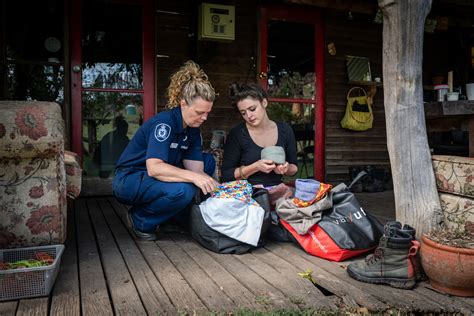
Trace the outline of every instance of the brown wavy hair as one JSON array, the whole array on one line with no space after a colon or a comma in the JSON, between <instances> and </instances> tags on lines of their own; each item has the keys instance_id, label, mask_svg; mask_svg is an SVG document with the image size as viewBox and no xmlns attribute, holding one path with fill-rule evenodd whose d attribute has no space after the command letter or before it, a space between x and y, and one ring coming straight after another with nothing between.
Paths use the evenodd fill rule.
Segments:
<instances>
[{"instance_id":1,"label":"brown wavy hair","mask_svg":"<svg viewBox=\"0 0 474 316\"><path fill-rule=\"evenodd\" d=\"M180 101L184 99L188 105L192 104L195 99L199 97L209 102L214 102L216 95L215 91L208 79L207 74L194 62L192 60L185 62L183 66L171 76L171 81L167 90L168 100L167 107L171 109L179 105Z\"/></svg>"}]
</instances>

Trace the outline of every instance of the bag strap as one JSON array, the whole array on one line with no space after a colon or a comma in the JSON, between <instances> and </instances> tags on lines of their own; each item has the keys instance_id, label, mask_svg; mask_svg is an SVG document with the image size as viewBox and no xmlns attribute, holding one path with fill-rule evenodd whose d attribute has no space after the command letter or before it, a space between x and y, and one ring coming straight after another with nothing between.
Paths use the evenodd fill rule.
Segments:
<instances>
[{"instance_id":1,"label":"bag strap","mask_svg":"<svg viewBox=\"0 0 474 316\"><path fill-rule=\"evenodd\" d=\"M349 100L351 92L358 89L363 91L365 97L366 95L367 97L367 94L365 90L366 89L364 89L360 87L357 86L352 88L348 91L346 98L348 99L346 100Z\"/></svg>"},{"instance_id":2,"label":"bag strap","mask_svg":"<svg viewBox=\"0 0 474 316\"><path fill-rule=\"evenodd\" d=\"M360 171L350 184L348 187L349 189L362 178L367 175L369 174L365 171Z\"/></svg>"}]
</instances>

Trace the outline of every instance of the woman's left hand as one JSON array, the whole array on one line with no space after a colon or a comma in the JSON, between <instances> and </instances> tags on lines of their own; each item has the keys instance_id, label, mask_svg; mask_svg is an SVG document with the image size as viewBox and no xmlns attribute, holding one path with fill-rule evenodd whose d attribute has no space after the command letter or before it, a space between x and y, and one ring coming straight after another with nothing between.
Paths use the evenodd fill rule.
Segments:
<instances>
[{"instance_id":1,"label":"woman's left hand","mask_svg":"<svg viewBox=\"0 0 474 316\"><path fill-rule=\"evenodd\" d=\"M274 170L275 173L283 175L288 172L289 167L289 163L287 162L286 162L283 164L277 165Z\"/></svg>"}]
</instances>

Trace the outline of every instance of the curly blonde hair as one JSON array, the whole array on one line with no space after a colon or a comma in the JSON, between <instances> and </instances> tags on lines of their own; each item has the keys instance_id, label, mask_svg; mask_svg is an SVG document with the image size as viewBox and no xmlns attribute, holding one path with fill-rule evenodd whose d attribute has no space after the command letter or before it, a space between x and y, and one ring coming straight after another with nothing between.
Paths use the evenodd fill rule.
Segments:
<instances>
[{"instance_id":1,"label":"curly blonde hair","mask_svg":"<svg viewBox=\"0 0 474 316\"><path fill-rule=\"evenodd\" d=\"M171 109L179 105L180 101L184 99L189 106L195 99L199 97L209 102L213 102L216 96L215 91L208 79L207 74L194 62L190 60L186 62L180 69L171 76L171 81L167 90L168 100L167 107Z\"/></svg>"}]
</instances>

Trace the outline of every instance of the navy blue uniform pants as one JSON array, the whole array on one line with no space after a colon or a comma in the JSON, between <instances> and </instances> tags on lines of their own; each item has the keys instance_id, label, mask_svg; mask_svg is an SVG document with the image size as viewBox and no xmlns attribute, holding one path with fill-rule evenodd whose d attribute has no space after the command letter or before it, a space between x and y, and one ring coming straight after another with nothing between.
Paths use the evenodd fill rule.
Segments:
<instances>
[{"instance_id":1,"label":"navy blue uniform pants","mask_svg":"<svg viewBox=\"0 0 474 316\"><path fill-rule=\"evenodd\" d=\"M131 213L135 228L143 232L150 233L155 231L158 225L177 214L191 204L197 192L198 188L193 183L175 182L166 182L160 181L148 175L146 170L139 170L131 168L125 168L117 171L113 181L113 192L116 199L120 202L127 205L132 205ZM204 153L204 170L208 175L213 176L215 169L215 161L212 155Z\"/></svg>"}]
</instances>

